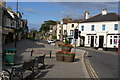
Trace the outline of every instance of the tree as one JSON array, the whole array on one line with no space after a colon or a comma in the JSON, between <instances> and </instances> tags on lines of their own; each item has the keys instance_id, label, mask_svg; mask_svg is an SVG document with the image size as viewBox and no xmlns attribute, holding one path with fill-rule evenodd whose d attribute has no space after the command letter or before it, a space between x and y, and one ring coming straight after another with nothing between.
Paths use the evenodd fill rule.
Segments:
<instances>
[{"instance_id":1,"label":"tree","mask_svg":"<svg viewBox=\"0 0 120 80\"><path fill-rule=\"evenodd\" d=\"M33 28L32 28L29 33L29 37L31 37L35 38L35 36L37 32L37 30Z\"/></svg>"},{"instance_id":2,"label":"tree","mask_svg":"<svg viewBox=\"0 0 120 80\"><path fill-rule=\"evenodd\" d=\"M44 22L41 26L39 30L39 31L44 33L49 31L50 29L50 25L56 25L56 21L50 20L46 21L44 21Z\"/></svg>"}]
</instances>

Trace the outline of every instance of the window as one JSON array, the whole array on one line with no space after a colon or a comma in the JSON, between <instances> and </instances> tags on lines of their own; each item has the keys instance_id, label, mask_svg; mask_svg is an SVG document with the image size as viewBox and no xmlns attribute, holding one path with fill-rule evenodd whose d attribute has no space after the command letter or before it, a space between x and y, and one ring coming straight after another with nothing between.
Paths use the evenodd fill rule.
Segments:
<instances>
[{"instance_id":1,"label":"window","mask_svg":"<svg viewBox=\"0 0 120 80\"><path fill-rule=\"evenodd\" d=\"M84 31L84 26L81 26L81 31Z\"/></svg>"},{"instance_id":2,"label":"window","mask_svg":"<svg viewBox=\"0 0 120 80\"><path fill-rule=\"evenodd\" d=\"M114 44L117 44L118 41L117 36L114 36Z\"/></svg>"},{"instance_id":3,"label":"window","mask_svg":"<svg viewBox=\"0 0 120 80\"><path fill-rule=\"evenodd\" d=\"M94 25L91 26L91 31L94 31Z\"/></svg>"},{"instance_id":4,"label":"window","mask_svg":"<svg viewBox=\"0 0 120 80\"><path fill-rule=\"evenodd\" d=\"M74 24L72 24L72 27L74 27Z\"/></svg>"},{"instance_id":5,"label":"window","mask_svg":"<svg viewBox=\"0 0 120 80\"><path fill-rule=\"evenodd\" d=\"M88 45L90 42L90 36L88 36Z\"/></svg>"},{"instance_id":6,"label":"window","mask_svg":"<svg viewBox=\"0 0 120 80\"><path fill-rule=\"evenodd\" d=\"M97 35L95 39L95 44L97 44Z\"/></svg>"},{"instance_id":7,"label":"window","mask_svg":"<svg viewBox=\"0 0 120 80\"><path fill-rule=\"evenodd\" d=\"M110 36L110 44L112 44L112 36Z\"/></svg>"},{"instance_id":8,"label":"window","mask_svg":"<svg viewBox=\"0 0 120 80\"><path fill-rule=\"evenodd\" d=\"M102 31L105 31L105 25L102 25Z\"/></svg>"},{"instance_id":9,"label":"window","mask_svg":"<svg viewBox=\"0 0 120 80\"><path fill-rule=\"evenodd\" d=\"M70 30L70 35L73 36L73 30Z\"/></svg>"},{"instance_id":10,"label":"window","mask_svg":"<svg viewBox=\"0 0 120 80\"><path fill-rule=\"evenodd\" d=\"M59 33L61 33L61 30L59 30Z\"/></svg>"},{"instance_id":11,"label":"window","mask_svg":"<svg viewBox=\"0 0 120 80\"><path fill-rule=\"evenodd\" d=\"M110 39L110 44L112 44L112 39Z\"/></svg>"},{"instance_id":12,"label":"window","mask_svg":"<svg viewBox=\"0 0 120 80\"><path fill-rule=\"evenodd\" d=\"M119 37L119 44L120 42L120 35Z\"/></svg>"},{"instance_id":13,"label":"window","mask_svg":"<svg viewBox=\"0 0 120 80\"><path fill-rule=\"evenodd\" d=\"M118 24L114 24L114 30L118 30Z\"/></svg>"},{"instance_id":14,"label":"window","mask_svg":"<svg viewBox=\"0 0 120 80\"><path fill-rule=\"evenodd\" d=\"M67 30L64 30L64 34L67 34Z\"/></svg>"}]
</instances>

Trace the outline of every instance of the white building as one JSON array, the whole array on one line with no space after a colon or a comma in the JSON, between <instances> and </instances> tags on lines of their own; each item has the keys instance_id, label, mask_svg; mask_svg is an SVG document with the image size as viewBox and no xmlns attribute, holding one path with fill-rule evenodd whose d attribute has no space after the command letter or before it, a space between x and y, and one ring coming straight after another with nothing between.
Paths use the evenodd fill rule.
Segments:
<instances>
[{"instance_id":1,"label":"white building","mask_svg":"<svg viewBox=\"0 0 120 80\"><path fill-rule=\"evenodd\" d=\"M82 43L84 43L84 46L87 46L87 47L103 48L104 49L104 48L118 48L118 42L120 40L120 27L118 26L118 24L120 22L120 20L117 19L120 18L120 15L116 14L116 13L108 13L106 9L103 9L102 13L98 14L79 23L79 29L81 31L81 36L83 37L81 39L79 38L78 40L79 40L78 45L81 46L81 39L82 39L82 41L84 41L84 42L82 42ZM88 17L88 14L87 17Z\"/></svg>"}]
</instances>

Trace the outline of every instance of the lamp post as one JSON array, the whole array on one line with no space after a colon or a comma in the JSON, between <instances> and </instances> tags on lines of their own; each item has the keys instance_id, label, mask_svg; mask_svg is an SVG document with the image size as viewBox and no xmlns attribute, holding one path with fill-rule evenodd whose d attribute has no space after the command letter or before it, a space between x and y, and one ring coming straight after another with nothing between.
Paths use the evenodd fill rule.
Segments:
<instances>
[{"instance_id":1,"label":"lamp post","mask_svg":"<svg viewBox=\"0 0 120 80\"><path fill-rule=\"evenodd\" d=\"M17 0L16 9L17 18L15 19L17 19L16 22L16 29L18 28L18 23L19 25L18 20L18 0ZM17 47L17 30L16 30L15 35L15 47Z\"/></svg>"}]
</instances>

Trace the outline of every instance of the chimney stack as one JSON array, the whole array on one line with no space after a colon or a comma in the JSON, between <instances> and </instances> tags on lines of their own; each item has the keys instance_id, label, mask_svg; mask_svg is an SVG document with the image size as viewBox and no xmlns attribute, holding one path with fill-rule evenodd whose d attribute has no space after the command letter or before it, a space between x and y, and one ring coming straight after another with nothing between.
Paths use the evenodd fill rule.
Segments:
<instances>
[{"instance_id":1,"label":"chimney stack","mask_svg":"<svg viewBox=\"0 0 120 80\"><path fill-rule=\"evenodd\" d=\"M107 13L107 9L103 9L102 11L102 15L106 15Z\"/></svg>"},{"instance_id":2,"label":"chimney stack","mask_svg":"<svg viewBox=\"0 0 120 80\"><path fill-rule=\"evenodd\" d=\"M88 10L84 12L84 18L85 20L89 18L89 11Z\"/></svg>"}]
</instances>

